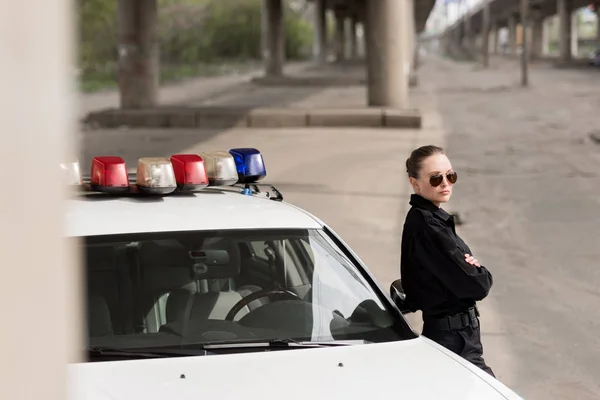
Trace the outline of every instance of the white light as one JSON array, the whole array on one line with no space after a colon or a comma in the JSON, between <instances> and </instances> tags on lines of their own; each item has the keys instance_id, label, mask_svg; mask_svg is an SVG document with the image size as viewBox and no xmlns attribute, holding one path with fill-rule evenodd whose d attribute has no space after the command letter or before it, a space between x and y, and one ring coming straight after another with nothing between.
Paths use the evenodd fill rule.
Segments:
<instances>
[{"instance_id":1,"label":"white light","mask_svg":"<svg viewBox=\"0 0 600 400\"><path fill-rule=\"evenodd\" d=\"M211 152L205 152L200 154L204 162L210 186L229 186L237 183L239 178L237 172L235 161L230 153L226 151L215 151Z\"/></svg>"},{"instance_id":2,"label":"white light","mask_svg":"<svg viewBox=\"0 0 600 400\"><path fill-rule=\"evenodd\" d=\"M176 188L176 182L173 167L169 159L160 157L149 157L145 158L140 158L138 161L136 183L139 189L147 189L163 193L168 193L174 191Z\"/></svg>"},{"instance_id":3,"label":"white light","mask_svg":"<svg viewBox=\"0 0 600 400\"><path fill-rule=\"evenodd\" d=\"M60 167L63 174L63 178L68 185L82 185L82 178L80 166L78 161L67 163L60 163Z\"/></svg>"}]
</instances>

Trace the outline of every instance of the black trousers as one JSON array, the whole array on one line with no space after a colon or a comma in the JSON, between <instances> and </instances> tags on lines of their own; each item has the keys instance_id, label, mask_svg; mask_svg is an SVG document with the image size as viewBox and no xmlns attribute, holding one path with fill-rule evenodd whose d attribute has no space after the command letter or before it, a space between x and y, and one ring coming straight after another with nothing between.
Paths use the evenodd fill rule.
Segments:
<instances>
[{"instance_id":1,"label":"black trousers","mask_svg":"<svg viewBox=\"0 0 600 400\"><path fill-rule=\"evenodd\" d=\"M432 328L425 322L423 328L422 335L432 340L469 361L486 372L495 377L494 373L489 366L487 366L483 358L483 348L480 335L480 327L468 327L456 330L447 331Z\"/></svg>"}]
</instances>

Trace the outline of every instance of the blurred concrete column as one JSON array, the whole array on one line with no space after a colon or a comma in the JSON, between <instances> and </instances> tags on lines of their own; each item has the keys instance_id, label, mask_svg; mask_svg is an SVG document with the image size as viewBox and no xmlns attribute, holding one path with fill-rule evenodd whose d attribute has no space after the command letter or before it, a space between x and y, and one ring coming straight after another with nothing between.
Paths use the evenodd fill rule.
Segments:
<instances>
[{"instance_id":1,"label":"blurred concrete column","mask_svg":"<svg viewBox=\"0 0 600 400\"><path fill-rule=\"evenodd\" d=\"M542 49L541 54L545 56L550 54L550 26L552 22L552 18L548 18L542 22Z\"/></svg>"},{"instance_id":2,"label":"blurred concrete column","mask_svg":"<svg viewBox=\"0 0 600 400\"><path fill-rule=\"evenodd\" d=\"M572 10L571 17L571 53L573 57L577 57L579 52L579 37L578 30L579 26L578 21L578 13Z\"/></svg>"},{"instance_id":3,"label":"blurred concrete column","mask_svg":"<svg viewBox=\"0 0 600 400\"><path fill-rule=\"evenodd\" d=\"M358 21L357 16L353 15L349 19L349 29L350 51L350 59L355 61L358 57L358 52L357 29Z\"/></svg>"},{"instance_id":4,"label":"blurred concrete column","mask_svg":"<svg viewBox=\"0 0 600 400\"><path fill-rule=\"evenodd\" d=\"M345 61L345 48L346 44L345 37L345 14L343 10L338 8L334 10L335 20L335 28L336 26L335 35L335 61L339 63Z\"/></svg>"},{"instance_id":5,"label":"blurred concrete column","mask_svg":"<svg viewBox=\"0 0 600 400\"><path fill-rule=\"evenodd\" d=\"M265 76L282 76L285 57L285 46L284 23L283 13L284 13L282 0L267 0L265 4L265 9L267 18L267 49L265 61Z\"/></svg>"},{"instance_id":6,"label":"blurred concrete column","mask_svg":"<svg viewBox=\"0 0 600 400\"><path fill-rule=\"evenodd\" d=\"M489 65L490 40L490 32L491 28L490 26L491 22L490 9L489 2L483 7L483 16L482 39L482 55L483 57L482 62L483 66L487 68Z\"/></svg>"},{"instance_id":7,"label":"blurred concrete column","mask_svg":"<svg viewBox=\"0 0 600 400\"><path fill-rule=\"evenodd\" d=\"M366 4L362 1L357 7L357 14L356 14L358 25L357 33L358 37L358 52L359 56L366 59L367 49L367 33L366 35L367 27L367 17Z\"/></svg>"},{"instance_id":8,"label":"blurred concrete column","mask_svg":"<svg viewBox=\"0 0 600 400\"><path fill-rule=\"evenodd\" d=\"M509 54L516 54L517 50L517 16L513 14L509 17L508 22L508 50Z\"/></svg>"},{"instance_id":9,"label":"blurred concrete column","mask_svg":"<svg viewBox=\"0 0 600 400\"><path fill-rule=\"evenodd\" d=\"M471 19L469 15L465 14L463 23L464 25L464 38L465 42L464 44L468 52L472 55L474 55L474 42L475 42L471 24Z\"/></svg>"},{"instance_id":10,"label":"blurred concrete column","mask_svg":"<svg viewBox=\"0 0 600 400\"><path fill-rule=\"evenodd\" d=\"M408 90L411 50L406 47L408 30L397 27L406 26L409 15L405 1L391 0L366 1L366 24L365 29L367 48L367 75L368 83L367 88L368 106L403 108L409 107L408 96Z\"/></svg>"},{"instance_id":11,"label":"blurred concrete column","mask_svg":"<svg viewBox=\"0 0 600 400\"><path fill-rule=\"evenodd\" d=\"M120 107L128 109L136 109L155 106L158 101L159 75L159 50L157 32L157 0L118 0L118 36L119 74Z\"/></svg>"},{"instance_id":12,"label":"blurred concrete column","mask_svg":"<svg viewBox=\"0 0 600 400\"><path fill-rule=\"evenodd\" d=\"M321 65L325 64L327 60L327 31L326 8L326 0L315 0L314 7L314 31L313 54L315 62Z\"/></svg>"},{"instance_id":13,"label":"blurred concrete column","mask_svg":"<svg viewBox=\"0 0 600 400\"><path fill-rule=\"evenodd\" d=\"M406 45L409 52L409 61L410 65L409 80L409 86L413 86L417 85L417 76L416 72L418 61L417 52L418 48L417 41L415 17L415 0L406 0L407 18L407 26Z\"/></svg>"},{"instance_id":14,"label":"blurred concrete column","mask_svg":"<svg viewBox=\"0 0 600 400\"><path fill-rule=\"evenodd\" d=\"M539 13L532 14L532 27L531 50L530 56L532 60L538 59L542 56L543 50L543 29L544 25L543 23L543 19Z\"/></svg>"},{"instance_id":15,"label":"blurred concrete column","mask_svg":"<svg viewBox=\"0 0 600 400\"><path fill-rule=\"evenodd\" d=\"M66 209L65 198L70 194L59 167L60 163L76 160L78 137L75 133L77 116L76 105L77 98L74 69L76 62L75 2L34 0L25 2L5 2L0 18L0 56L2 60L1 93L3 109L1 121L4 134L0 135L0 144L4 166L0 171L0 180L11 190L5 192L0 209L0 225L2 232L0 243L3 277L0 281L0 302L4 304L3 323L0 345L1 360L0 399L41 400L64 400L70 398L72 381L68 374L68 364L81 361L83 350L84 322L82 316L85 302L78 294L82 287L74 243L64 238Z\"/></svg>"},{"instance_id":16,"label":"blurred concrete column","mask_svg":"<svg viewBox=\"0 0 600 400\"><path fill-rule=\"evenodd\" d=\"M268 20L267 9L269 0L262 0L261 7L261 57L263 61L266 61L268 53Z\"/></svg>"},{"instance_id":17,"label":"blurred concrete column","mask_svg":"<svg viewBox=\"0 0 600 400\"><path fill-rule=\"evenodd\" d=\"M490 25L490 44L489 42L490 53L494 55L498 53L498 45L499 41L498 26L496 22L492 21Z\"/></svg>"},{"instance_id":18,"label":"blurred concrete column","mask_svg":"<svg viewBox=\"0 0 600 400\"><path fill-rule=\"evenodd\" d=\"M458 28L457 29L458 32L457 37L457 43L459 47L463 50L464 50L465 46L465 27L464 20L461 20Z\"/></svg>"},{"instance_id":19,"label":"blurred concrete column","mask_svg":"<svg viewBox=\"0 0 600 400\"><path fill-rule=\"evenodd\" d=\"M559 35L558 39L559 45L559 59L564 62L572 60L571 39L571 29L572 0L557 0L557 10L559 18Z\"/></svg>"}]
</instances>

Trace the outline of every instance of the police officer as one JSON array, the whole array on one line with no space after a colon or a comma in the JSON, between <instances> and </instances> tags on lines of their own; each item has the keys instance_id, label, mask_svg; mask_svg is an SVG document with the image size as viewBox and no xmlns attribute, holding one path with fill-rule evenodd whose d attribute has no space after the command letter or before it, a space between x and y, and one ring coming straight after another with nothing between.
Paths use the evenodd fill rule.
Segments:
<instances>
[{"instance_id":1,"label":"police officer","mask_svg":"<svg viewBox=\"0 0 600 400\"><path fill-rule=\"evenodd\" d=\"M493 283L492 274L474 258L468 246L456 233L453 217L441 208L441 204L450 200L457 175L442 148L430 145L414 150L406 162L407 173L414 192L410 200L411 208L406 217L402 238L401 259L401 275L407 303L413 311L421 310L423 317L423 335L452 351L494 376L482 357L483 351L480 336L479 314L475 302L486 298Z\"/></svg>"}]
</instances>

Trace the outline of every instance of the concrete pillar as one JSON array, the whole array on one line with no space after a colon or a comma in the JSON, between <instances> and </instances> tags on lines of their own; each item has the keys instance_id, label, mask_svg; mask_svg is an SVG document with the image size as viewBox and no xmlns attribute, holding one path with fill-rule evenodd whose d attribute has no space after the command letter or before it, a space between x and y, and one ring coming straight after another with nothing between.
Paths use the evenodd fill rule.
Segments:
<instances>
[{"instance_id":1,"label":"concrete pillar","mask_svg":"<svg viewBox=\"0 0 600 400\"><path fill-rule=\"evenodd\" d=\"M268 5L267 3L271 0L262 0L261 7L261 60L266 61L268 53L268 26L267 9Z\"/></svg>"},{"instance_id":2,"label":"concrete pillar","mask_svg":"<svg viewBox=\"0 0 600 400\"><path fill-rule=\"evenodd\" d=\"M532 58L533 51L532 48L533 30L531 17L528 21L526 29L523 30L525 36L526 34L526 53L527 59L529 62Z\"/></svg>"},{"instance_id":3,"label":"concrete pillar","mask_svg":"<svg viewBox=\"0 0 600 400\"><path fill-rule=\"evenodd\" d=\"M417 69L418 71L420 60L420 46L418 41L415 41L415 43L413 53L413 69L416 74Z\"/></svg>"},{"instance_id":4,"label":"concrete pillar","mask_svg":"<svg viewBox=\"0 0 600 400\"><path fill-rule=\"evenodd\" d=\"M265 60L265 75L272 77L282 76L285 57L285 41L284 30L283 7L282 0L266 0L265 6L267 25L267 50Z\"/></svg>"},{"instance_id":5,"label":"concrete pillar","mask_svg":"<svg viewBox=\"0 0 600 400\"><path fill-rule=\"evenodd\" d=\"M464 32L465 30L464 37L464 45L469 53L469 54L473 55L474 53L474 42L475 42L471 25L471 20L468 15L465 15L464 24Z\"/></svg>"},{"instance_id":6,"label":"concrete pillar","mask_svg":"<svg viewBox=\"0 0 600 400\"><path fill-rule=\"evenodd\" d=\"M326 0L315 0L314 9L314 32L315 32L313 44L313 55L316 62L321 65L326 63L327 55L327 31L326 8Z\"/></svg>"},{"instance_id":7,"label":"concrete pillar","mask_svg":"<svg viewBox=\"0 0 600 400\"><path fill-rule=\"evenodd\" d=\"M409 84L415 85L417 80L416 76L417 60L417 44L415 18L414 19L415 11L415 5L414 0L405 0L407 8L407 33L406 38L407 48L410 52L410 57L409 64L410 62Z\"/></svg>"},{"instance_id":8,"label":"concrete pillar","mask_svg":"<svg viewBox=\"0 0 600 400\"><path fill-rule=\"evenodd\" d=\"M390 0L366 1L367 18L366 31L367 52L368 106L374 106L400 108L408 108L408 83L410 67L410 51L406 47L406 40L407 30L397 28L407 24L408 13L405 1Z\"/></svg>"},{"instance_id":9,"label":"concrete pillar","mask_svg":"<svg viewBox=\"0 0 600 400\"><path fill-rule=\"evenodd\" d=\"M490 54L497 54L498 52L498 30L496 22L491 22L490 25L490 31L489 42L488 46Z\"/></svg>"},{"instance_id":10,"label":"concrete pillar","mask_svg":"<svg viewBox=\"0 0 600 400\"><path fill-rule=\"evenodd\" d=\"M557 10L559 18L559 36L558 40L559 44L559 59L564 62L572 60L571 39L571 26L572 0L557 0Z\"/></svg>"},{"instance_id":11,"label":"concrete pillar","mask_svg":"<svg viewBox=\"0 0 600 400\"><path fill-rule=\"evenodd\" d=\"M511 15L508 20L508 53L513 55L516 54L517 44L517 18L515 15Z\"/></svg>"},{"instance_id":12,"label":"concrete pillar","mask_svg":"<svg viewBox=\"0 0 600 400\"><path fill-rule=\"evenodd\" d=\"M335 60L339 63L345 61L345 48L346 44L345 37L345 13L337 8L334 13L335 17L336 26L335 35Z\"/></svg>"},{"instance_id":13,"label":"concrete pillar","mask_svg":"<svg viewBox=\"0 0 600 400\"><path fill-rule=\"evenodd\" d=\"M490 38L490 26L491 22L490 9L489 3L484 6L483 13L482 41L482 55L483 57L482 62L483 66L487 68L489 66Z\"/></svg>"},{"instance_id":14,"label":"concrete pillar","mask_svg":"<svg viewBox=\"0 0 600 400\"><path fill-rule=\"evenodd\" d=\"M578 13L576 12L572 12L571 15L571 53L573 57L577 57L579 52L579 48L578 44L579 42L578 27L579 27L578 22Z\"/></svg>"},{"instance_id":15,"label":"concrete pillar","mask_svg":"<svg viewBox=\"0 0 600 400\"><path fill-rule=\"evenodd\" d=\"M542 24L542 56L546 56L550 54L550 27L553 21L552 17L545 19Z\"/></svg>"},{"instance_id":16,"label":"concrete pillar","mask_svg":"<svg viewBox=\"0 0 600 400\"><path fill-rule=\"evenodd\" d=\"M358 24L356 16L352 16L349 20L349 32L350 50L349 54L351 60L356 60L358 57L358 52L357 29Z\"/></svg>"},{"instance_id":17,"label":"concrete pillar","mask_svg":"<svg viewBox=\"0 0 600 400\"><path fill-rule=\"evenodd\" d=\"M454 33L453 44L454 52L457 52L458 50L463 48L463 43L462 43L464 35L464 31L463 26L459 26L455 29Z\"/></svg>"},{"instance_id":18,"label":"concrete pillar","mask_svg":"<svg viewBox=\"0 0 600 400\"><path fill-rule=\"evenodd\" d=\"M73 70L76 60L75 2L38 0L6 4L0 16L0 54L2 58L2 126L6 133L0 136L0 146L5 167L0 170L0 180L10 186L10 193L5 193L0 210L2 237L0 244L4 274L0 284L0 302L5 305L3 312L4 327L0 344L2 355L1 368L0 399L31 399L60 400L74 398L74 377L66 363L83 362L86 331L82 313L86 299L80 296L82 282L75 241L65 239L65 198L73 194L62 180L59 163L75 159L79 134L76 124L79 95L75 93ZM31 177L35 177L35 191L43 194L43 199L32 194Z\"/></svg>"},{"instance_id":19,"label":"concrete pillar","mask_svg":"<svg viewBox=\"0 0 600 400\"><path fill-rule=\"evenodd\" d=\"M542 56L543 52L543 32L544 22L542 18L538 15L536 15L535 18L532 18L532 28L531 47L531 51L530 56L532 60L538 59Z\"/></svg>"},{"instance_id":20,"label":"concrete pillar","mask_svg":"<svg viewBox=\"0 0 600 400\"><path fill-rule=\"evenodd\" d=\"M155 106L158 101L159 75L159 51L157 35L157 0L118 0L118 58L119 71L118 75L120 98L120 107L124 109L136 109Z\"/></svg>"},{"instance_id":21,"label":"concrete pillar","mask_svg":"<svg viewBox=\"0 0 600 400\"><path fill-rule=\"evenodd\" d=\"M525 87L529 85L529 79L528 62L530 54L530 30L529 26L530 18L529 14L530 12L530 0L520 0L521 34L521 52L520 56L521 76L521 86Z\"/></svg>"}]
</instances>

